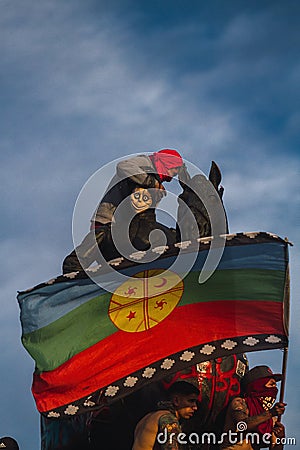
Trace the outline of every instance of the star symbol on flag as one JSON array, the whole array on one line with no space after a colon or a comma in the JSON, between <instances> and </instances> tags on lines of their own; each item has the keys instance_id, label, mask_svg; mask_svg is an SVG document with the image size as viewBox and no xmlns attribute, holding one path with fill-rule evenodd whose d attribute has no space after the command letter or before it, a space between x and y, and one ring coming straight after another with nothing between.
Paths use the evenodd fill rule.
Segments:
<instances>
[{"instance_id":1,"label":"star symbol on flag","mask_svg":"<svg viewBox=\"0 0 300 450\"><path fill-rule=\"evenodd\" d=\"M135 318L136 312L134 312L130 311L130 313L125 317L129 319L129 321L134 318Z\"/></svg>"}]
</instances>

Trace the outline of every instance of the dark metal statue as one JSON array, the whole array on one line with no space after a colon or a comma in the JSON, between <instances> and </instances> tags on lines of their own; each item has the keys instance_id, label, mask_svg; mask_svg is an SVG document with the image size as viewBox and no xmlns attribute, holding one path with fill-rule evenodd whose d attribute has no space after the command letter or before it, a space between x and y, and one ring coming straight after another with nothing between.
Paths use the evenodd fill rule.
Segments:
<instances>
[{"instance_id":1,"label":"dark metal statue","mask_svg":"<svg viewBox=\"0 0 300 450\"><path fill-rule=\"evenodd\" d=\"M220 201L223 206L222 200L224 189L220 184L222 179L221 172L217 164L213 160L212 162L208 179L204 175L200 174L191 177L184 166L178 174L181 187L183 188L183 192L178 197L177 228L177 239L182 241L200 237L207 237L212 235L211 219L204 204L209 204L211 208ZM190 212L194 215L195 221L190 221ZM225 232L228 233L228 223L226 218L226 228ZM226 217L226 213L223 205L224 212Z\"/></svg>"}]
</instances>

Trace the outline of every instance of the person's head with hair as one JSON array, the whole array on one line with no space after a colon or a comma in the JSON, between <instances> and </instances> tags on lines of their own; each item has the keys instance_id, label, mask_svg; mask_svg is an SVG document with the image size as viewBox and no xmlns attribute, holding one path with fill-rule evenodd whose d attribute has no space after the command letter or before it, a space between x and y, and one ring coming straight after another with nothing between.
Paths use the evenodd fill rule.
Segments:
<instances>
[{"instance_id":1,"label":"person's head with hair","mask_svg":"<svg viewBox=\"0 0 300 450\"><path fill-rule=\"evenodd\" d=\"M19 450L19 448L18 444L15 439L14 439L10 437L4 437L0 438L0 449L13 450Z\"/></svg>"},{"instance_id":2,"label":"person's head with hair","mask_svg":"<svg viewBox=\"0 0 300 450\"><path fill-rule=\"evenodd\" d=\"M165 181L171 181L173 177L177 175L179 170L183 165L183 160L180 154L176 150L172 149L163 149L159 151L154 153L150 157L153 163L162 182Z\"/></svg>"},{"instance_id":3,"label":"person's head with hair","mask_svg":"<svg viewBox=\"0 0 300 450\"><path fill-rule=\"evenodd\" d=\"M199 394L199 389L193 384L189 382L185 381L177 381L170 386L167 392L167 394L175 409L176 416L179 418L189 419L194 413L197 409L197 402Z\"/></svg>"}]
</instances>

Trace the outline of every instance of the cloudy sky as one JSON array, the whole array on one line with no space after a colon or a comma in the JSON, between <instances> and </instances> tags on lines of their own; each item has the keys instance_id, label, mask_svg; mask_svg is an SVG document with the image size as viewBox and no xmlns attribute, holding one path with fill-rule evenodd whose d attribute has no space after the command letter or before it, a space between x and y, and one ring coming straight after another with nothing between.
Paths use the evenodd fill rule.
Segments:
<instances>
[{"instance_id":1,"label":"cloudy sky","mask_svg":"<svg viewBox=\"0 0 300 450\"><path fill-rule=\"evenodd\" d=\"M211 160L216 160L222 169L230 231L270 231L288 239L295 245L290 248L292 277L291 337L286 394L288 409L284 419L288 436L296 436L299 422L300 371L299 354L300 336L298 324L300 320L299 289L296 284L299 276L299 188L300 158L299 154L300 6L298 0L244 0L188 0L105 1L101 0L0 0L1 121L0 126L2 202L1 239L2 270L0 331L1 335L0 436L12 434L19 442L22 450L39 449L39 420L30 391L33 362L20 344L20 328L16 292L31 287L60 273L62 259L72 248L71 222L76 199L83 185L94 172L113 159L134 153L154 151L165 147L178 149L184 157L208 173ZM275 370L280 370L282 354L279 350L270 355L263 352L249 356L251 364L268 362Z\"/></svg>"}]
</instances>

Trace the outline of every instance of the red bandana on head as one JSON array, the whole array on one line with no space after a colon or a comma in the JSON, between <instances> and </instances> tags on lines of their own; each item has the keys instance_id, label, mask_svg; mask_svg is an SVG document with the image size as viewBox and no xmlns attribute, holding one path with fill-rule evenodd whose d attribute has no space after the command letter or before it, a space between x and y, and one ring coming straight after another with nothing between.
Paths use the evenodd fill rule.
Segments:
<instances>
[{"instance_id":1,"label":"red bandana on head","mask_svg":"<svg viewBox=\"0 0 300 450\"><path fill-rule=\"evenodd\" d=\"M181 156L176 150L168 149L164 149L154 153L150 157L155 166L158 174L162 182L165 181L171 181L172 177L169 176L167 169L170 169L183 166L183 161Z\"/></svg>"},{"instance_id":2,"label":"red bandana on head","mask_svg":"<svg viewBox=\"0 0 300 450\"><path fill-rule=\"evenodd\" d=\"M270 396L273 400L275 402L278 391L277 387L272 387L268 388L264 385L271 379L268 377L258 379L250 383L246 388L245 398L249 411L249 416L255 416L260 414L265 411L263 404L263 399ZM273 423L272 418L258 425L258 430L261 434L268 433L272 433Z\"/></svg>"}]
</instances>

